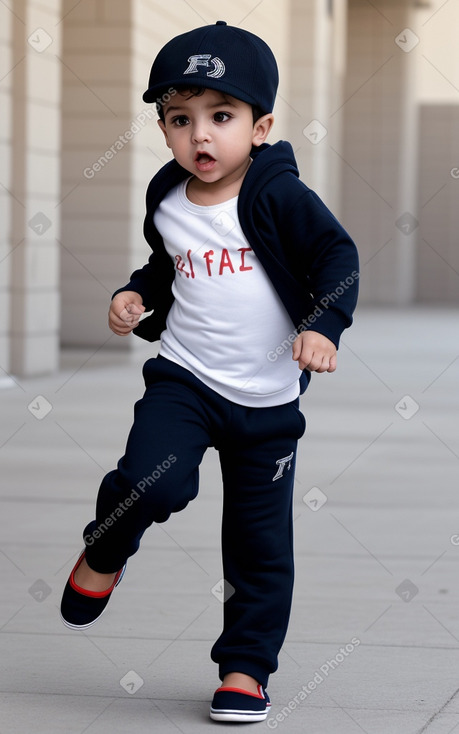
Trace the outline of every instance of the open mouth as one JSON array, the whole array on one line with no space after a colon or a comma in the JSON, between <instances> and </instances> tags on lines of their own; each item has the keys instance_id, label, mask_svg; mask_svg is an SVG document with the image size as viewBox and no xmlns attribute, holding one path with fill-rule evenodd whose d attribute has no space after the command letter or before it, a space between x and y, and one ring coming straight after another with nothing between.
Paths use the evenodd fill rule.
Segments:
<instances>
[{"instance_id":1,"label":"open mouth","mask_svg":"<svg viewBox=\"0 0 459 734\"><path fill-rule=\"evenodd\" d=\"M216 161L210 154L204 151L198 151L195 156L194 161L198 169L202 171L208 170L213 167Z\"/></svg>"}]
</instances>

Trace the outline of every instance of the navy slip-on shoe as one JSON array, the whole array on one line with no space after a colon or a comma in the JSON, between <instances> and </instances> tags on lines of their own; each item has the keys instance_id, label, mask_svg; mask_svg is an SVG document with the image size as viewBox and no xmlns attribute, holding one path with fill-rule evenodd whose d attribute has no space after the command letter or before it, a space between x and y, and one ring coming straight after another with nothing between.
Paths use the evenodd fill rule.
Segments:
<instances>
[{"instance_id":1,"label":"navy slip-on shoe","mask_svg":"<svg viewBox=\"0 0 459 734\"><path fill-rule=\"evenodd\" d=\"M93 592L82 588L77 585L74 578L75 573L82 561L85 555L85 551L83 551L80 556L72 571L64 589L61 604L61 617L64 624L71 629L80 630L85 630L94 624L101 616L107 605L114 588L119 584L123 577L126 567L126 563L123 567L116 575L111 587L101 592Z\"/></svg>"},{"instance_id":2,"label":"navy slip-on shoe","mask_svg":"<svg viewBox=\"0 0 459 734\"><path fill-rule=\"evenodd\" d=\"M242 689L231 687L220 687L215 691L210 710L210 718L216 721L237 722L245 723L250 722L258 722L266 719L271 705L269 697L266 691L259 685L257 695Z\"/></svg>"}]
</instances>

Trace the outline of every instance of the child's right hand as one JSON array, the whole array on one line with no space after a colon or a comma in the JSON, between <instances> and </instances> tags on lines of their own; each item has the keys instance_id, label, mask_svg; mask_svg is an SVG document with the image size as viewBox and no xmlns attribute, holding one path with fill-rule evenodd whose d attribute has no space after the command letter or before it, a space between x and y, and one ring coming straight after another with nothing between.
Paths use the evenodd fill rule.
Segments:
<instances>
[{"instance_id":1,"label":"child's right hand","mask_svg":"<svg viewBox=\"0 0 459 734\"><path fill-rule=\"evenodd\" d=\"M145 310L143 305L141 296L136 292L126 291L122 291L114 297L111 303L109 311L109 327L116 335L124 336L130 333L139 323L140 317Z\"/></svg>"}]
</instances>

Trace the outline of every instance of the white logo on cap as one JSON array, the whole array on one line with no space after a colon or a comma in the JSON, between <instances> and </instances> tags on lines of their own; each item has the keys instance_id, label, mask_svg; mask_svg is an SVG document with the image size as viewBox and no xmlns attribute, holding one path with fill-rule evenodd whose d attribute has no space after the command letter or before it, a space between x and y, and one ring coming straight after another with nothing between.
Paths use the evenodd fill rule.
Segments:
<instances>
[{"instance_id":1,"label":"white logo on cap","mask_svg":"<svg viewBox=\"0 0 459 734\"><path fill-rule=\"evenodd\" d=\"M224 62L218 57L211 58L211 54L195 54L188 58L189 67L182 73L187 74L198 73L198 66L203 66L209 68L211 63L213 65L213 69L207 72L206 76L217 79L223 76L226 70Z\"/></svg>"}]
</instances>

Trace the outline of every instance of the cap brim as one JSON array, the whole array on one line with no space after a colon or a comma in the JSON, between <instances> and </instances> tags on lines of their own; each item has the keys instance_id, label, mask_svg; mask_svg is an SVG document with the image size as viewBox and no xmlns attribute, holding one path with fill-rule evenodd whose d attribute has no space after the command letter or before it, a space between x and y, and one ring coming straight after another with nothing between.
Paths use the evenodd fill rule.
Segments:
<instances>
[{"instance_id":1,"label":"cap brim","mask_svg":"<svg viewBox=\"0 0 459 734\"><path fill-rule=\"evenodd\" d=\"M261 106L258 101L243 91L236 87L227 83L223 83L217 79L209 79L203 80L197 79L184 82L183 77L179 79L170 81L149 87L142 95L143 101L147 103L155 103L159 104L168 102L174 95L177 89L207 88L219 91L223 94L232 96L251 105ZM167 99L163 101L161 97L168 95Z\"/></svg>"}]
</instances>

